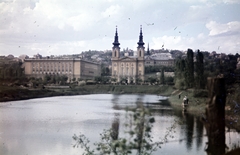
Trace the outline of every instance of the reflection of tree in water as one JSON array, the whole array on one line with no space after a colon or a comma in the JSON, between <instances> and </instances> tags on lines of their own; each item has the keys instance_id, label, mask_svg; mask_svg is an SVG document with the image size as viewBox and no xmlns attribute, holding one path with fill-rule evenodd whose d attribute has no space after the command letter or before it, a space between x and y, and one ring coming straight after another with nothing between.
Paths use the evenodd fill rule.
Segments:
<instances>
[{"instance_id":1,"label":"reflection of tree in water","mask_svg":"<svg viewBox=\"0 0 240 155\"><path fill-rule=\"evenodd\" d=\"M113 94L113 97L111 101L112 101L113 105L113 109L118 110L120 109L119 104L118 106L119 95L117 95Z\"/></svg>"},{"instance_id":2,"label":"reflection of tree in water","mask_svg":"<svg viewBox=\"0 0 240 155\"><path fill-rule=\"evenodd\" d=\"M192 147L193 137L194 130L193 132L194 128L194 117L191 115L185 114L186 122L186 134L185 132L187 140L186 141L186 146L189 151Z\"/></svg>"},{"instance_id":3,"label":"reflection of tree in water","mask_svg":"<svg viewBox=\"0 0 240 155\"><path fill-rule=\"evenodd\" d=\"M196 130L197 134L196 132L197 137L196 140L197 149L198 151L201 147L202 146L203 132L204 127L203 124L199 119L198 117L196 120Z\"/></svg>"},{"instance_id":4,"label":"reflection of tree in water","mask_svg":"<svg viewBox=\"0 0 240 155\"><path fill-rule=\"evenodd\" d=\"M198 119L200 118L195 118L194 116L186 112L179 111L175 111L175 115L177 115L180 119L181 117L181 123L182 121L183 125L180 130L180 135L186 135L178 142L182 143L181 142L185 141L186 147L188 150L192 149L193 141L193 139L196 139L196 146L198 150L201 148L202 144L203 135L203 131L204 127L202 122ZM196 133L193 132L195 131Z\"/></svg>"},{"instance_id":5,"label":"reflection of tree in water","mask_svg":"<svg viewBox=\"0 0 240 155\"><path fill-rule=\"evenodd\" d=\"M112 129L111 127L112 133L111 131L111 136L113 140L117 140L118 139L119 131L119 122L120 124L119 119L119 115L120 114L116 113L115 112L114 117L112 124Z\"/></svg>"}]
</instances>

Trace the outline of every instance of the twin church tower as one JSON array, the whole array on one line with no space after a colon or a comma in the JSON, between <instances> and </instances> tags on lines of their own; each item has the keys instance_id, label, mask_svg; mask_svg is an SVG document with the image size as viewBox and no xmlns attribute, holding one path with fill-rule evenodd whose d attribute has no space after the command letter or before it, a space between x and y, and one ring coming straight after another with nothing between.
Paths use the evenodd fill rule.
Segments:
<instances>
[{"instance_id":1,"label":"twin church tower","mask_svg":"<svg viewBox=\"0 0 240 155\"><path fill-rule=\"evenodd\" d=\"M127 56L121 57L120 54L120 48L119 46L120 44L118 40L118 34L117 29L116 27L116 31L112 49L112 78L116 79L118 83L119 82L124 81L124 82L131 83L137 83L137 81L144 81L144 71L145 73L144 66L145 62L144 61L144 57L145 49L143 40L142 27L141 25L140 29L140 33L137 50L137 56Z\"/></svg>"}]
</instances>

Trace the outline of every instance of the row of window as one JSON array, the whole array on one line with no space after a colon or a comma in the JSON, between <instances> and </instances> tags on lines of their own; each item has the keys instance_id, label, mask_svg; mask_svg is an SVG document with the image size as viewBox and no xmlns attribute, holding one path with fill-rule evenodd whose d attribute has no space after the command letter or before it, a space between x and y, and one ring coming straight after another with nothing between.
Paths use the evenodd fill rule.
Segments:
<instances>
[{"instance_id":1,"label":"row of window","mask_svg":"<svg viewBox=\"0 0 240 155\"><path fill-rule=\"evenodd\" d=\"M127 66L128 68L129 64L128 63L124 65L124 63L121 63L121 67ZM134 64L132 62L131 67L134 67ZM138 64L139 67L143 65L142 64ZM115 63L114 66L115 67L118 65Z\"/></svg>"},{"instance_id":2,"label":"row of window","mask_svg":"<svg viewBox=\"0 0 240 155\"><path fill-rule=\"evenodd\" d=\"M114 70L113 76L116 76L117 74L116 70L115 72ZM121 74L124 76L129 76L130 74L129 73L127 74L123 75L125 74ZM139 71L138 75L141 75L141 71ZM133 74L131 74L131 75L132 75Z\"/></svg>"},{"instance_id":3,"label":"row of window","mask_svg":"<svg viewBox=\"0 0 240 155\"><path fill-rule=\"evenodd\" d=\"M61 69L63 70L59 69L55 69L57 68L53 69L52 68L50 69L46 68L48 69L43 69L39 68L41 69L36 69L32 68L33 73L35 71L56 71L54 72L58 71L61 72L59 71L66 72L70 71L71 73L72 69L71 68L69 69L65 68L67 69Z\"/></svg>"},{"instance_id":4,"label":"row of window","mask_svg":"<svg viewBox=\"0 0 240 155\"><path fill-rule=\"evenodd\" d=\"M134 70L132 69L133 70L128 70L128 67L127 70L124 72L123 68L119 74L122 75L129 75L127 76L131 75L134 75ZM117 71L115 69L113 72L113 76L116 76L117 75ZM141 70L138 71L139 75L141 75Z\"/></svg>"},{"instance_id":5,"label":"row of window","mask_svg":"<svg viewBox=\"0 0 240 155\"><path fill-rule=\"evenodd\" d=\"M60 67L58 68L63 67L69 67L67 66L72 67L72 64L60 63L62 64L53 63L49 63L45 64L39 63L40 64L36 63L32 63L32 66L37 68L40 67L40 68L43 67Z\"/></svg>"},{"instance_id":6,"label":"row of window","mask_svg":"<svg viewBox=\"0 0 240 155\"><path fill-rule=\"evenodd\" d=\"M33 70L33 74L72 74L72 72L47 72L49 71L45 72L46 71L40 72L42 71L38 72L36 71L35 73Z\"/></svg>"},{"instance_id":7,"label":"row of window","mask_svg":"<svg viewBox=\"0 0 240 155\"><path fill-rule=\"evenodd\" d=\"M43 66L37 67L39 66L34 66L31 68L67 68L69 67L67 66L45 66L41 67ZM72 67L70 66L69 66L70 69Z\"/></svg>"}]
</instances>

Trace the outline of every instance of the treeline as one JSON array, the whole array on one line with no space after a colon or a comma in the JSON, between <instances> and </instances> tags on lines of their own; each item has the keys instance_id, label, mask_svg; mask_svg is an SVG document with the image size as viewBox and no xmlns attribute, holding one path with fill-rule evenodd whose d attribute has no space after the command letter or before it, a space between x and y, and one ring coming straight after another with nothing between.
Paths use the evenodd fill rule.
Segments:
<instances>
[{"instance_id":1,"label":"treeline","mask_svg":"<svg viewBox=\"0 0 240 155\"><path fill-rule=\"evenodd\" d=\"M16 80L20 80L25 79L24 69L22 67L22 63L20 62L14 62L16 63L2 64L0 66L0 81L4 81L9 82Z\"/></svg>"},{"instance_id":2,"label":"treeline","mask_svg":"<svg viewBox=\"0 0 240 155\"><path fill-rule=\"evenodd\" d=\"M150 73L161 72L162 70L163 68L165 72L174 72L174 67L170 66L165 66L159 65L157 66L145 66L145 74Z\"/></svg>"},{"instance_id":3,"label":"treeline","mask_svg":"<svg viewBox=\"0 0 240 155\"><path fill-rule=\"evenodd\" d=\"M226 55L223 57L216 57L212 56L207 52L202 52L198 50L194 53L192 49L188 49L186 55L181 57L177 58L175 62L175 75L174 79L175 87L179 89L184 89L191 88L202 89L206 88L207 81L207 77L223 77L226 79L226 83L229 84L233 84L237 81L239 80L240 73L239 75L239 69L236 68L237 62L237 60L239 56L238 54L234 55Z\"/></svg>"}]
</instances>

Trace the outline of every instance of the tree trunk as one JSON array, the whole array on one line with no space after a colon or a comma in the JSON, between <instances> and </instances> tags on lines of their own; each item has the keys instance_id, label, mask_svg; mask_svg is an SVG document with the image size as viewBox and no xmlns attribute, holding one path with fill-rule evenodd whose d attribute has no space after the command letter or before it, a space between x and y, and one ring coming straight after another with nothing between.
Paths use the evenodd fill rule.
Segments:
<instances>
[{"instance_id":1,"label":"tree trunk","mask_svg":"<svg viewBox=\"0 0 240 155\"><path fill-rule=\"evenodd\" d=\"M209 100L207 103L205 125L207 133L208 139L208 146L206 150L208 154L215 155L225 154L225 105L226 97L225 84L225 80L222 78L208 78L208 79Z\"/></svg>"}]
</instances>

